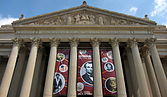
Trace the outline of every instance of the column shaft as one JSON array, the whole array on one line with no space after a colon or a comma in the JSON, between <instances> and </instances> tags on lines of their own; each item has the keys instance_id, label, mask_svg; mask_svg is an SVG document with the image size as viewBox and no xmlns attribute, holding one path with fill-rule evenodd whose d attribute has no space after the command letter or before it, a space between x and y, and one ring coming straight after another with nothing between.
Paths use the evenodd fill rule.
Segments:
<instances>
[{"instance_id":1,"label":"column shaft","mask_svg":"<svg viewBox=\"0 0 167 97\"><path fill-rule=\"evenodd\" d=\"M40 75L42 72L40 67L41 67L43 63L42 63L44 52L44 48L40 46L38 49L37 58L36 59L36 63L34 71L33 78L32 82L31 89L30 97L36 97L36 96L38 93L39 88L40 84L39 78L40 80Z\"/></svg>"},{"instance_id":2,"label":"column shaft","mask_svg":"<svg viewBox=\"0 0 167 97\"><path fill-rule=\"evenodd\" d=\"M18 56L19 48L19 44L17 40L17 43L14 43L10 56L8 61L4 75L1 83L0 90L0 97L7 97L9 89L11 82L15 67L16 61Z\"/></svg>"},{"instance_id":3,"label":"column shaft","mask_svg":"<svg viewBox=\"0 0 167 97\"><path fill-rule=\"evenodd\" d=\"M135 97L140 97L140 93L138 92L139 88L138 89L139 85L139 81L137 79L137 75L136 68L134 66L134 62L131 50L129 49L131 48L127 48L127 54L128 64L129 62L130 75L132 79L132 83L133 89L132 88L134 96Z\"/></svg>"},{"instance_id":4,"label":"column shaft","mask_svg":"<svg viewBox=\"0 0 167 97\"><path fill-rule=\"evenodd\" d=\"M21 47L19 51L19 55L18 58L14 72L10 86L9 92L8 93L8 97L19 97L17 96L21 82L21 78L23 67L24 69L25 63L24 65L26 58L26 51L27 51L25 47Z\"/></svg>"},{"instance_id":5,"label":"column shaft","mask_svg":"<svg viewBox=\"0 0 167 97\"><path fill-rule=\"evenodd\" d=\"M160 91L159 88L156 77L152 63L149 55L147 51L145 51L143 55L147 70L148 76L150 80L151 90L152 88L153 97L161 97Z\"/></svg>"},{"instance_id":6,"label":"column shaft","mask_svg":"<svg viewBox=\"0 0 167 97\"><path fill-rule=\"evenodd\" d=\"M54 74L56 62L57 50L57 48L59 41L54 39L52 40L51 41L51 46L49 58L47 71L45 83L44 92L43 97L52 97L53 90L53 86Z\"/></svg>"},{"instance_id":7,"label":"column shaft","mask_svg":"<svg viewBox=\"0 0 167 97\"><path fill-rule=\"evenodd\" d=\"M122 65L121 57L120 56L119 45L117 41L118 40L114 40L112 43L113 52L114 58L115 67L116 71L117 85L118 97L127 97L125 85L124 77Z\"/></svg>"},{"instance_id":8,"label":"column shaft","mask_svg":"<svg viewBox=\"0 0 167 97\"><path fill-rule=\"evenodd\" d=\"M124 71L125 74L123 75L125 76L124 79L125 77L127 82L126 87L127 92L126 95L127 93L129 97L136 97L134 96L133 87L132 76L131 76L129 64L127 57L128 56L122 56L124 57L122 63L126 64L125 68L124 66L125 70L124 68L125 73Z\"/></svg>"},{"instance_id":9,"label":"column shaft","mask_svg":"<svg viewBox=\"0 0 167 97\"><path fill-rule=\"evenodd\" d=\"M131 48L133 57L135 64L134 64L136 69L137 75L137 79L139 82L139 86L140 96L143 97L151 97L147 83L146 77L144 71L143 65L142 64L140 55L139 50L137 44L135 40L131 40Z\"/></svg>"},{"instance_id":10,"label":"column shaft","mask_svg":"<svg viewBox=\"0 0 167 97\"><path fill-rule=\"evenodd\" d=\"M76 89L77 85L76 87L77 79L77 49L78 43L77 39L72 39L70 44L71 46L70 59L69 74L68 86L68 90L67 97L76 97Z\"/></svg>"},{"instance_id":11,"label":"column shaft","mask_svg":"<svg viewBox=\"0 0 167 97\"><path fill-rule=\"evenodd\" d=\"M38 48L38 40L34 39L36 40L33 40L33 42L30 53L28 61L26 70L23 83L20 95L20 97L29 97L30 95L31 88L33 77L35 67L37 54Z\"/></svg>"},{"instance_id":12,"label":"column shaft","mask_svg":"<svg viewBox=\"0 0 167 97\"><path fill-rule=\"evenodd\" d=\"M99 42L97 40L93 40L92 42L93 50L93 75L94 85L93 83L94 87L94 91L93 94L94 92L94 97L103 97L102 87L102 83L101 70L100 55L99 46Z\"/></svg>"},{"instance_id":13,"label":"column shaft","mask_svg":"<svg viewBox=\"0 0 167 97\"><path fill-rule=\"evenodd\" d=\"M162 66L162 64L157 50L156 46L154 42L156 40L150 40L150 44L149 44L151 56L152 58L155 71L158 82L162 97L167 97L167 81L164 70Z\"/></svg>"}]
</instances>

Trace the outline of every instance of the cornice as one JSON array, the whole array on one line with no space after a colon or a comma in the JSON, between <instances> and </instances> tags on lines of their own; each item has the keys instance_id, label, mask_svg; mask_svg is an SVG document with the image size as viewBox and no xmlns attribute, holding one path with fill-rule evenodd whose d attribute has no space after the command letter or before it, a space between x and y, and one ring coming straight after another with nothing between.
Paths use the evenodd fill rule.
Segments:
<instances>
[{"instance_id":1,"label":"cornice","mask_svg":"<svg viewBox=\"0 0 167 97\"><path fill-rule=\"evenodd\" d=\"M154 34L167 34L167 30L162 30L160 31L153 31Z\"/></svg>"},{"instance_id":2,"label":"cornice","mask_svg":"<svg viewBox=\"0 0 167 97\"><path fill-rule=\"evenodd\" d=\"M0 33L4 33L2 32L7 33L13 33L14 31L14 30L12 26L13 25L2 25L0 28Z\"/></svg>"},{"instance_id":3,"label":"cornice","mask_svg":"<svg viewBox=\"0 0 167 97\"><path fill-rule=\"evenodd\" d=\"M109 30L131 30L133 31L138 30L142 30L153 31L156 26L154 25L15 25L12 27L16 30L14 31L21 30L54 30L69 29L67 30L74 29L72 30L77 29L83 29L83 30L87 29L85 30L90 29L95 30L99 29L100 31L100 29L104 30L102 29Z\"/></svg>"}]
</instances>

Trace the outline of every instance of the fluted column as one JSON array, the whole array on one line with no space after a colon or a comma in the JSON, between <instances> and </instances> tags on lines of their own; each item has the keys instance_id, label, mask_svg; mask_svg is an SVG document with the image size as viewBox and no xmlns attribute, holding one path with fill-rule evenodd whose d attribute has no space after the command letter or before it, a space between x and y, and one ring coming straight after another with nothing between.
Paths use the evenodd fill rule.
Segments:
<instances>
[{"instance_id":1,"label":"fluted column","mask_svg":"<svg viewBox=\"0 0 167 97\"><path fill-rule=\"evenodd\" d=\"M1 83L0 90L0 97L7 97L9 89L11 82L15 67L17 58L18 56L19 48L20 44L20 40L16 39L14 39L14 42L12 50L8 61L4 75Z\"/></svg>"},{"instance_id":2,"label":"fluted column","mask_svg":"<svg viewBox=\"0 0 167 97\"><path fill-rule=\"evenodd\" d=\"M102 83L101 70L100 55L99 47L100 43L99 43L98 39L92 39L93 53L93 78L94 84L93 82L94 88L93 94L94 92L94 97L103 97L102 87Z\"/></svg>"},{"instance_id":3,"label":"fluted column","mask_svg":"<svg viewBox=\"0 0 167 97\"><path fill-rule=\"evenodd\" d=\"M161 96L158 84L155 73L152 62L151 61L148 50L149 49L145 48L141 51L143 51L142 55L143 55L147 70L148 75L150 82L151 88L153 95L153 97L161 97Z\"/></svg>"},{"instance_id":4,"label":"fluted column","mask_svg":"<svg viewBox=\"0 0 167 97\"><path fill-rule=\"evenodd\" d=\"M139 88L138 89L139 85L139 81L137 79L137 74L136 69L134 64L135 62L134 63L132 52L130 48L129 49L129 45L126 49L128 62L129 63L130 75L132 79L132 84L133 88L132 89L134 96L135 97L140 97Z\"/></svg>"},{"instance_id":5,"label":"fluted column","mask_svg":"<svg viewBox=\"0 0 167 97\"><path fill-rule=\"evenodd\" d=\"M53 89L53 82L55 69L56 61L57 52L57 48L59 43L59 39L51 39L51 46L49 59L48 64L46 77L45 82L44 92L43 97L52 97Z\"/></svg>"},{"instance_id":6,"label":"fluted column","mask_svg":"<svg viewBox=\"0 0 167 97\"><path fill-rule=\"evenodd\" d=\"M151 97L150 92L149 94L149 89L147 83L146 77L144 71L143 65L142 64L140 55L137 43L135 39L130 39L129 42L130 48L131 48L134 61L135 68L137 73L137 79L139 82L139 86L140 96L143 97Z\"/></svg>"},{"instance_id":7,"label":"fluted column","mask_svg":"<svg viewBox=\"0 0 167 97\"><path fill-rule=\"evenodd\" d=\"M76 87L77 79L77 53L78 39L74 38L72 39L70 39L71 52L70 53L70 59L69 72L68 87L68 91L67 96L70 97L76 97L76 89L77 85Z\"/></svg>"},{"instance_id":8,"label":"fluted column","mask_svg":"<svg viewBox=\"0 0 167 97\"><path fill-rule=\"evenodd\" d=\"M39 41L39 39L32 39L32 45L28 61L26 70L23 83L21 91L20 97L29 97L30 95L31 87L33 78L34 72L36 61L38 49Z\"/></svg>"},{"instance_id":9,"label":"fluted column","mask_svg":"<svg viewBox=\"0 0 167 97\"><path fill-rule=\"evenodd\" d=\"M147 41L151 55L155 71L158 82L162 97L167 97L167 81L164 70L162 66L162 65L157 49L155 44L155 40L156 39L152 38L148 40Z\"/></svg>"},{"instance_id":10,"label":"fluted column","mask_svg":"<svg viewBox=\"0 0 167 97\"><path fill-rule=\"evenodd\" d=\"M127 97L125 84L123 71L121 57L120 58L119 44L117 39L113 39L115 40L112 40L111 44L112 44L113 53L114 57L114 62L116 71L117 85L118 97Z\"/></svg>"}]
</instances>

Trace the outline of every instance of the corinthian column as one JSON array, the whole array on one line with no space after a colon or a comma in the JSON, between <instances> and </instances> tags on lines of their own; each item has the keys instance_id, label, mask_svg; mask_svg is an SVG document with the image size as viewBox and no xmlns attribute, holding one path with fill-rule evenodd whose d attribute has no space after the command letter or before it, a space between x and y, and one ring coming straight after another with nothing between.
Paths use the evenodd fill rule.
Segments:
<instances>
[{"instance_id":1,"label":"corinthian column","mask_svg":"<svg viewBox=\"0 0 167 97\"><path fill-rule=\"evenodd\" d=\"M146 77L144 71L144 70L141 59L137 43L135 39L130 39L129 42L130 48L131 48L134 61L135 65L134 63L135 66L134 66L136 70L137 75L137 79L139 83L139 87L140 97L151 97L150 92L149 94L149 89L147 83Z\"/></svg>"},{"instance_id":2,"label":"corinthian column","mask_svg":"<svg viewBox=\"0 0 167 97\"><path fill-rule=\"evenodd\" d=\"M78 39L72 38L74 39L70 39L71 52L70 53L70 59L69 72L68 87L68 91L67 96L70 97L76 97L76 89L77 85L76 87L77 77L77 53Z\"/></svg>"},{"instance_id":3,"label":"corinthian column","mask_svg":"<svg viewBox=\"0 0 167 97\"><path fill-rule=\"evenodd\" d=\"M54 74L56 62L57 48L59 43L59 39L53 39L55 38L51 39L51 46L49 59L48 64L46 77L45 82L44 92L43 97L52 97L53 90L53 86Z\"/></svg>"},{"instance_id":4,"label":"corinthian column","mask_svg":"<svg viewBox=\"0 0 167 97\"><path fill-rule=\"evenodd\" d=\"M14 42L12 50L8 61L4 75L1 83L0 90L0 97L7 97L9 89L11 82L15 67L16 62L18 55L19 49L19 45L20 41L18 39L14 39Z\"/></svg>"},{"instance_id":5,"label":"corinthian column","mask_svg":"<svg viewBox=\"0 0 167 97\"><path fill-rule=\"evenodd\" d=\"M32 45L28 61L26 70L23 83L21 91L20 97L29 97L30 95L31 87L33 78L34 72L36 61L37 54L39 42L39 39L32 39Z\"/></svg>"},{"instance_id":6,"label":"corinthian column","mask_svg":"<svg viewBox=\"0 0 167 97\"><path fill-rule=\"evenodd\" d=\"M103 97L102 87L102 83L101 70L100 56L99 45L100 44L98 40L99 39L92 39L93 53L93 78L94 84L93 82L94 88L93 94L94 92L94 97Z\"/></svg>"},{"instance_id":7,"label":"corinthian column","mask_svg":"<svg viewBox=\"0 0 167 97\"><path fill-rule=\"evenodd\" d=\"M152 92L154 97L161 97L161 96L158 84L155 73L152 62L151 61L149 54L148 48L145 48L141 51L143 51L142 55L143 55L147 70L148 75L150 82Z\"/></svg>"},{"instance_id":8,"label":"corinthian column","mask_svg":"<svg viewBox=\"0 0 167 97\"><path fill-rule=\"evenodd\" d=\"M117 39L113 39L115 40L112 40L111 45L112 43L113 54L114 56L114 60L116 71L117 85L118 97L127 97L125 85L124 77L122 65L120 54L119 48L119 44Z\"/></svg>"},{"instance_id":9,"label":"corinthian column","mask_svg":"<svg viewBox=\"0 0 167 97\"><path fill-rule=\"evenodd\" d=\"M151 55L155 71L158 82L162 97L167 97L167 81L164 70L162 66L162 65L157 49L155 44L155 40L156 39L152 38L148 40L147 41Z\"/></svg>"}]
</instances>

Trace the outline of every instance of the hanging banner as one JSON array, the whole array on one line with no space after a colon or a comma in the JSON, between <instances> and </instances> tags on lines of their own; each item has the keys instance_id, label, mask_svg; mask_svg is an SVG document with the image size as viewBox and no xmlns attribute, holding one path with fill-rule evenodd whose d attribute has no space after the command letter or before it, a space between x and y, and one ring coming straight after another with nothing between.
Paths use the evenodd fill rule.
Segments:
<instances>
[{"instance_id":1,"label":"hanging banner","mask_svg":"<svg viewBox=\"0 0 167 97\"><path fill-rule=\"evenodd\" d=\"M55 70L54 79L53 86L54 90L53 88L53 94L56 95L67 95L67 88L68 76L68 72L69 58L69 54L70 50L68 49L58 49L57 57L56 61Z\"/></svg>"},{"instance_id":2,"label":"hanging banner","mask_svg":"<svg viewBox=\"0 0 167 97\"><path fill-rule=\"evenodd\" d=\"M116 79L116 75L114 61L113 57L112 52L111 50L100 50L101 52L101 59L102 71L102 75L103 89L104 95L115 95L117 94Z\"/></svg>"},{"instance_id":3,"label":"hanging banner","mask_svg":"<svg viewBox=\"0 0 167 97\"><path fill-rule=\"evenodd\" d=\"M78 74L77 89L77 94L80 95L92 95L93 93L93 72L92 57L92 50L78 50Z\"/></svg>"}]
</instances>

